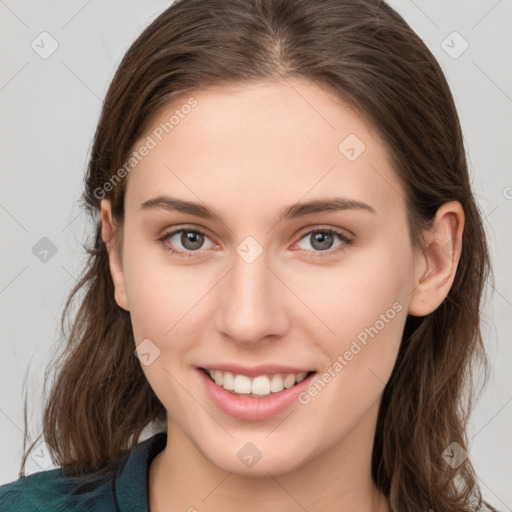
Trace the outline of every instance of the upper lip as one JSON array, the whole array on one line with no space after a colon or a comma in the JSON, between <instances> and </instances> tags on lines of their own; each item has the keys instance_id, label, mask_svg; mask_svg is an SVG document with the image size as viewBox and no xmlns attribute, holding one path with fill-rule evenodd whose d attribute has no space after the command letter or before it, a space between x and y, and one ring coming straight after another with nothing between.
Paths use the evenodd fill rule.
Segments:
<instances>
[{"instance_id":1,"label":"upper lip","mask_svg":"<svg viewBox=\"0 0 512 512\"><path fill-rule=\"evenodd\" d=\"M213 364L209 365L206 365L199 367L208 370L217 370L225 372L230 372L236 375L244 375L250 377L254 377L262 375L285 374L307 373L313 371L313 370L302 367L295 367L273 364L261 365L248 367L237 364Z\"/></svg>"}]
</instances>

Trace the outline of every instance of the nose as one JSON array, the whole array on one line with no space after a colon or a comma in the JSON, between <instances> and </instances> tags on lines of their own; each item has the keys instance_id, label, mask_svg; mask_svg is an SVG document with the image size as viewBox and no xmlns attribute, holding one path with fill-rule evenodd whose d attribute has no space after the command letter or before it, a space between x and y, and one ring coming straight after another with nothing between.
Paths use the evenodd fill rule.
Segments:
<instances>
[{"instance_id":1,"label":"nose","mask_svg":"<svg viewBox=\"0 0 512 512\"><path fill-rule=\"evenodd\" d=\"M273 340L283 336L289 328L290 319L286 311L286 288L269 267L264 253L250 264L237 254L234 255L234 263L232 269L223 280L223 284L219 291L219 306L217 310L216 326L219 332L240 345L251 346L264 339Z\"/></svg>"}]
</instances>

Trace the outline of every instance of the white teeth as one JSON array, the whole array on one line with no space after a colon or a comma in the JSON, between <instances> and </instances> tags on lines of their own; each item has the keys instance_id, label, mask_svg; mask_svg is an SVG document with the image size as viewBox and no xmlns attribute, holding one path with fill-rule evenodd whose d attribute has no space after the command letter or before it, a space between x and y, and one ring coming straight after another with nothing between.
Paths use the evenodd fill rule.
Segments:
<instances>
[{"instance_id":1,"label":"white teeth","mask_svg":"<svg viewBox=\"0 0 512 512\"><path fill-rule=\"evenodd\" d=\"M283 383L285 388L289 388L293 386L295 383L296 376L294 374L290 374L286 376Z\"/></svg>"},{"instance_id":2,"label":"white teeth","mask_svg":"<svg viewBox=\"0 0 512 512\"><path fill-rule=\"evenodd\" d=\"M297 374L296 379L297 383L301 382L307 376L307 372L302 372Z\"/></svg>"},{"instance_id":3,"label":"white teeth","mask_svg":"<svg viewBox=\"0 0 512 512\"><path fill-rule=\"evenodd\" d=\"M219 386L229 391L233 391L238 394L265 396L282 391L291 387L305 379L307 372L302 372L295 374L275 374L270 377L266 375L261 375L251 379L250 377L243 375L236 375L230 372L225 372L218 370L207 370L212 379Z\"/></svg>"},{"instance_id":4,"label":"white teeth","mask_svg":"<svg viewBox=\"0 0 512 512\"><path fill-rule=\"evenodd\" d=\"M251 389L251 380L249 377L242 375L236 375L234 379L234 391L237 393L245 394L249 394L252 392Z\"/></svg>"},{"instance_id":5,"label":"white teeth","mask_svg":"<svg viewBox=\"0 0 512 512\"><path fill-rule=\"evenodd\" d=\"M270 394L270 382L268 376L262 375L264 376L259 376L253 379L251 388L252 394L260 395L261 396Z\"/></svg>"},{"instance_id":6,"label":"white teeth","mask_svg":"<svg viewBox=\"0 0 512 512\"><path fill-rule=\"evenodd\" d=\"M234 375L230 372L224 372L223 380L223 384L222 385L225 389L230 391L234 390Z\"/></svg>"},{"instance_id":7,"label":"white teeth","mask_svg":"<svg viewBox=\"0 0 512 512\"><path fill-rule=\"evenodd\" d=\"M270 391L274 392L278 392L284 390L283 379L281 375L274 375L271 380L270 383Z\"/></svg>"}]
</instances>

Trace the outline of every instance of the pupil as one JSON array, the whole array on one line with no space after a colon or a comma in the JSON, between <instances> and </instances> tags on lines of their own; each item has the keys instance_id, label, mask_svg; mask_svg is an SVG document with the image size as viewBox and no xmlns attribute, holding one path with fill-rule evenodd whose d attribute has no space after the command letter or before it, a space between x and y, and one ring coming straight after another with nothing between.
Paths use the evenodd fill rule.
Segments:
<instances>
[{"instance_id":1,"label":"pupil","mask_svg":"<svg viewBox=\"0 0 512 512\"><path fill-rule=\"evenodd\" d=\"M198 249L202 245L203 239L203 235L196 232L189 231L187 232L183 232L181 236L181 242L186 249L191 250Z\"/></svg>"},{"instance_id":2,"label":"pupil","mask_svg":"<svg viewBox=\"0 0 512 512\"><path fill-rule=\"evenodd\" d=\"M326 250L324 249L329 249L332 245L333 240L333 236L331 233L319 232L318 232L313 235L313 242L312 244L315 248L315 243L319 242L319 246L316 246L317 249Z\"/></svg>"}]
</instances>

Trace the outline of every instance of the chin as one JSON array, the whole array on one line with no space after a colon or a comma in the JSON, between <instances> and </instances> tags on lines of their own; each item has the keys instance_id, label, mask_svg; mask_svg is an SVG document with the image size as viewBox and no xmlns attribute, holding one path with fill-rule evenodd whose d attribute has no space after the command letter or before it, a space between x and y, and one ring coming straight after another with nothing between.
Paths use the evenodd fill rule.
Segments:
<instances>
[{"instance_id":1,"label":"chin","mask_svg":"<svg viewBox=\"0 0 512 512\"><path fill-rule=\"evenodd\" d=\"M235 440L231 441L232 448L217 442L215 443L219 450L213 453L203 452L210 462L222 470L242 476L263 477L283 475L299 468L304 464L307 458L307 450L301 442L295 446L291 445L284 447L282 443L274 443L262 440L259 442L256 438L255 442Z\"/></svg>"}]
</instances>

